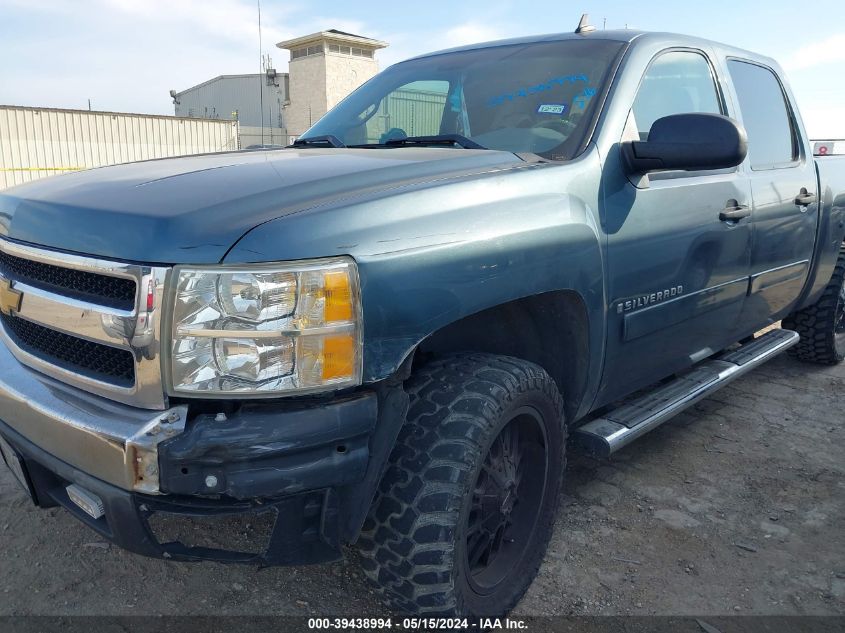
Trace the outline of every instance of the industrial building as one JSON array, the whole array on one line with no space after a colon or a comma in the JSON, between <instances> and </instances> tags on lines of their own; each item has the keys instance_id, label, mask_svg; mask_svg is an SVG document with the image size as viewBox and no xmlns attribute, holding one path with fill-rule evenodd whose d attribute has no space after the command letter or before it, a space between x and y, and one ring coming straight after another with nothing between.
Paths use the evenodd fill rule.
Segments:
<instances>
[{"instance_id":1,"label":"industrial building","mask_svg":"<svg viewBox=\"0 0 845 633\"><path fill-rule=\"evenodd\" d=\"M260 127L264 125L268 130L268 134L274 131L278 142L279 134L278 130L282 127L282 109L288 98L287 74L277 74L271 70L263 74L221 75L174 95L175 115L179 117L236 120L244 127Z\"/></svg>"},{"instance_id":2,"label":"industrial building","mask_svg":"<svg viewBox=\"0 0 845 633\"><path fill-rule=\"evenodd\" d=\"M242 148L251 144L287 144L300 135L343 98L378 72L375 51L388 46L385 42L332 29L280 42L275 46L290 51L289 73L278 73L271 67L263 73L219 76L180 92L172 91L176 116L239 120Z\"/></svg>"}]
</instances>

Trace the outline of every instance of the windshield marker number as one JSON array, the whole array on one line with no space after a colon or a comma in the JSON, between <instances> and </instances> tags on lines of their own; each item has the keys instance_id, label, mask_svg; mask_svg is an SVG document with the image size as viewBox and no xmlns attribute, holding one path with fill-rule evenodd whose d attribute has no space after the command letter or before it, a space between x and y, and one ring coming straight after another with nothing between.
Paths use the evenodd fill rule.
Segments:
<instances>
[{"instance_id":1,"label":"windshield marker number","mask_svg":"<svg viewBox=\"0 0 845 633\"><path fill-rule=\"evenodd\" d=\"M537 113L542 114L550 114L561 115L565 113L567 108L566 104L541 104L537 109Z\"/></svg>"}]
</instances>

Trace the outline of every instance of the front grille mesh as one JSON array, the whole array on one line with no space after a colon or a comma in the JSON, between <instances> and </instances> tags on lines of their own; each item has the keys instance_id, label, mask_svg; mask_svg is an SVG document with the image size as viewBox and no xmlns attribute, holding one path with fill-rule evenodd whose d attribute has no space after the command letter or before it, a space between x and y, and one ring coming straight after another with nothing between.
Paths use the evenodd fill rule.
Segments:
<instances>
[{"instance_id":1,"label":"front grille mesh","mask_svg":"<svg viewBox=\"0 0 845 633\"><path fill-rule=\"evenodd\" d=\"M51 265L14 256L0 251L0 274L7 278L25 283L38 288L104 306L130 311L135 307L136 283L131 279L113 277Z\"/></svg>"},{"instance_id":2,"label":"front grille mesh","mask_svg":"<svg viewBox=\"0 0 845 633\"><path fill-rule=\"evenodd\" d=\"M7 333L21 349L41 359L66 369L86 375L92 378L123 387L131 387L135 382L134 358L131 352L114 348L85 340L46 328L18 317L9 316L0 314L0 321Z\"/></svg>"}]
</instances>

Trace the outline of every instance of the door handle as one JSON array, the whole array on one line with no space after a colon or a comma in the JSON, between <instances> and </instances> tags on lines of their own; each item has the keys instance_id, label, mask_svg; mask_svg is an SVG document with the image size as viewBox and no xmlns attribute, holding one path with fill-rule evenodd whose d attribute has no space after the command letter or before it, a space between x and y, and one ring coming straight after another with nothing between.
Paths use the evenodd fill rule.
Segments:
<instances>
[{"instance_id":1,"label":"door handle","mask_svg":"<svg viewBox=\"0 0 845 633\"><path fill-rule=\"evenodd\" d=\"M733 221L735 222L751 215L751 209L746 205L740 205L736 200L732 199L727 202L724 210L720 212L719 217L720 221Z\"/></svg>"},{"instance_id":2,"label":"door handle","mask_svg":"<svg viewBox=\"0 0 845 633\"><path fill-rule=\"evenodd\" d=\"M809 193L807 189L802 187L798 195L795 197L794 202L797 206L808 206L816 202L817 198L814 193Z\"/></svg>"}]
</instances>

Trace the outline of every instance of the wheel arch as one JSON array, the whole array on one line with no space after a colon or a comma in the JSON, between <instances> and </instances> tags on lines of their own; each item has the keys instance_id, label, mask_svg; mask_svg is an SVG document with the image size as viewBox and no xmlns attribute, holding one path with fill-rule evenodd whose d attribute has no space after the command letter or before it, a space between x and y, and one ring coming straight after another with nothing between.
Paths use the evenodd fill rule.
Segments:
<instances>
[{"instance_id":1,"label":"wheel arch","mask_svg":"<svg viewBox=\"0 0 845 633\"><path fill-rule=\"evenodd\" d=\"M437 330L420 342L412 352L414 367L435 356L458 352L479 352L517 357L540 365L554 380L564 397L566 420L573 421L586 395L590 365L590 323L587 306L580 294L572 290L556 290L509 301L464 317Z\"/></svg>"}]
</instances>

